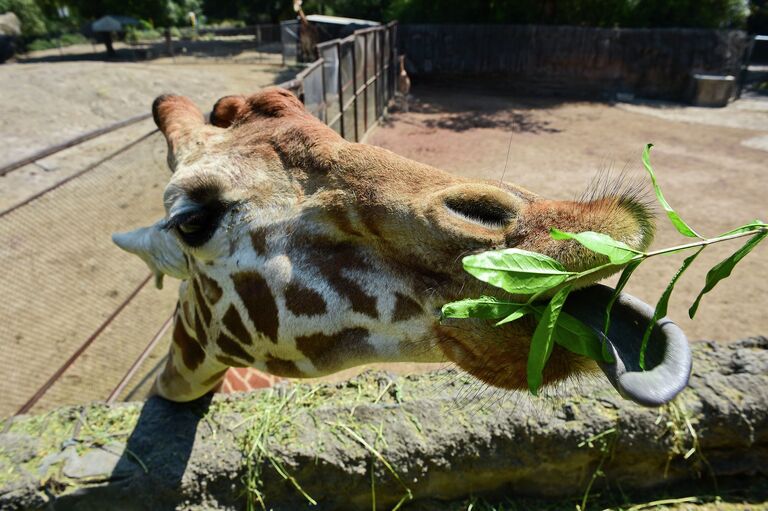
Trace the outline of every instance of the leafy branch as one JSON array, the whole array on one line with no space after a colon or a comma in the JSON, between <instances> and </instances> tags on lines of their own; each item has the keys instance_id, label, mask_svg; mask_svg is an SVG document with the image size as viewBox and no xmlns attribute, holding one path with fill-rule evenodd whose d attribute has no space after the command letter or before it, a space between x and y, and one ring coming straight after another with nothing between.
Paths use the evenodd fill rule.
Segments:
<instances>
[{"instance_id":1,"label":"leafy branch","mask_svg":"<svg viewBox=\"0 0 768 511\"><path fill-rule=\"evenodd\" d=\"M736 264L768 236L768 224L757 220L712 238L705 238L688 225L664 198L650 162L650 150L653 144L646 144L641 160L650 176L656 197L673 225L680 234L698 241L647 252L636 250L606 234L590 231L574 233L551 229L550 234L554 240L572 240L592 251L607 257L609 262L580 272L568 271L560 262L545 255L514 248L484 252L463 258L464 269L476 278L501 289L512 295L530 296L524 303L485 296L448 303L442 307L442 316L448 318L473 318L494 320L496 327L515 321L527 315L533 315L538 322L532 338L527 364L527 379L530 392L536 396L542 383L542 374L555 343L571 351L598 361L613 362L604 340L609 330L611 308L633 273L642 262L652 257L689 250L696 250L685 259L666 287L656 305L652 319L647 326L642 339L639 358L639 366L645 370L645 355L652 330L658 320L666 315L669 301L675 284L707 246L749 236L748 241L732 254L710 269L706 277L704 286L689 310L690 319L694 318L703 296L713 290L718 283L729 276ZM604 325L602 335L561 309L576 282L597 274L613 271L623 266L623 270L613 294L606 307ZM548 301L541 301L542 296L554 293Z\"/></svg>"}]
</instances>

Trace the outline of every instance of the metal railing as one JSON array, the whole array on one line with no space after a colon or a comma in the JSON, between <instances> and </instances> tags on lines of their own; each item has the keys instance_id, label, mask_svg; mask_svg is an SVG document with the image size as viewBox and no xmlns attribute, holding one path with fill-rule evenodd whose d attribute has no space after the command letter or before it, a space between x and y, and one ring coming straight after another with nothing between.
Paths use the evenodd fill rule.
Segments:
<instances>
[{"instance_id":1,"label":"metal railing","mask_svg":"<svg viewBox=\"0 0 768 511\"><path fill-rule=\"evenodd\" d=\"M305 68L292 80L280 85L293 91L303 102L309 111L346 139L361 142L370 130L386 112L388 103L394 96L395 90L397 21L384 25L362 29L343 39L334 39L317 45L319 58Z\"/></svg>"},{"instance_id":2,"label":"metal railing","mask_svg":"<svg viewBox=\"0 0 768 511\"><path fill-rule=\"evenodd\" d=\"M12 341L28 335L36 343L41 339L58 343L60 356L40 362L32 371L37 376L24 382L24 388L16 388L12 405L18 414L30 412L43 400L56 402L56 386L88 352L93 360L103 355L105 339L126 314L125 308L136 306L137 298L152 280L143 267L113 283L114 275L89 276L89 286L104 287L106 281L123 296L104 301L91 292L74 296L71 291L83 282L77 266L57 269L54 277L37 283L35 273L21 270L28 265L44 267L54 251L77 253L82 247L89 254L98 250L109 256L107 264L115 264L126 256L112 248L106 231L123 229L120 188L128 176L147 181L147 188L159 189L163 174L134 161L140 154L129 154L134 148L158 142L153 129L59 181L0 212L0 260L8 264L15 261L4 284L15 298L0 306L0 317L6 325L1 344L6 349L16 349L22 359L39 348ZM386 112L389 99L394 96L396 23L361 30L346 38L328 41L318 46L320 58L306 67L294 79L279 85L292 91L303 101L310 112L350 141L360 141ZM88 400L104 395L108 403L133 394L136 387L161 366L162 359L156 363L148 358L164 337L171 323L170 308L167 313L153 312L149 323L110 359L101 361L115 381L102 382L108 388L89 389ZM38 160L147 119L150 114L143 114L47 148L0 168L0 175L6 175ZM89 231L100 231L97 238L87 239L79 232L60 240L61 246L48 243L46 234L38 230L56 223L39 219L58 216L65 203L76 209L67 213L70 217L67 224ZM114 228L95 223L94 216L115 218ZM62 317L53 318L47 308L54 304L67 304L61 308ZM18 371L6 375L6 384L17 386ZM145 216L153 218L160 210L151 209ZM12 412L7 402L0 416ZM155 333L154 321L162 325Z\"/></svg>"}]
</instances>

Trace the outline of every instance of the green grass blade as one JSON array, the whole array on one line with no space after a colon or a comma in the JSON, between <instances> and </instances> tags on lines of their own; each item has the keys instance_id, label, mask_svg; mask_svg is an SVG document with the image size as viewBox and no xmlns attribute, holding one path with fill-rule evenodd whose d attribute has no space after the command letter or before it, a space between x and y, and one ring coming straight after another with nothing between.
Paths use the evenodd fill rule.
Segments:
<instances>
[{"instance_id":1,"label":"green grass blade","mask_svg":"<svg viewBox=\"0 0 768 511\"><path fill-rule=\"evenodd\" d=\"M449 303L443 306L441 311L443 317L450 318L460 318L498 319L506 317L525 306L524 304L503 301L493 297L484 296L474 299L467 299Z\"/></svg>"},{"instance_id":2,"label":"green grass blade","mask_svg":"<svg viewBox=\"0 0 768 511\"><path fill-rule=\"evenodd\" d=\"M657 182L655 174L650 163L650 150L654 144L647 144L644 149L642 157L643 164L650 175L655 193L657 199L662 206L670 220L677 230L683 235L688 237L704 239L685 222L669 204L665 199Z\"/></svg>"},{"instance_id":3,"label":"green grass blade","mask_svg":"<svg viewBox=\"0 0 768 511\"><path fill-rule=\"evenodd\" d=\"M764 239L768 236L768 231L763 231L750 238L744 245L730 256L713 267L707 274L705 280L705 285L689 310L689 316L692 320L697 312L702 296L710 291L722 280L729 277L736 264L749 253Z\"/></svg>"},{"instance_id":4,"label":"green grass blade","mask_svg":"<svg viewBox=\"0 0 768 511\"><path fill-rule=\"evenodd\" d=\"M463 258L464 269L472 275L482 281L503 289L512 294L533 294L550 289L559 285L575 273L567 271L559 262L545 255L513 248L496 251L489 251Z\"/></svg>"},{"instance_id":5,"label":"green grass blade","mask_svg":"<svg viewBox=\"0 0 768 511\"><path fill-rule=\"evenodd\" d=\"M558 240L574 240L590 250L608 257L610 262L617 265L624 264L633 258L642 253L633 249L624 243L614 239L608 235L591 231L576 233L565 232L554 228L549 231L552 238Z\"/></svg>"},{"instance_id":6,"label":"green grass blade","mask_svg":"<svg viewBox=\"0 0 768 511\"><path fill-rule=\"evenodd\" d=\"M649 339L655 324L660 318L666 316L670 297L674 287L677 282L682 275L702 251L706 247L702 246L693 254L684 260L681 266L674 275L664 291L657 304L653 315L645 331L641 344L639 359L639 365L645 371L645 356Z\"/></svg>"},{"instance_id":7,"label":"green grass blade","mask_svg":"<svg viewBox=\"0 0 768 511\"><path fill-rule=\"evenodd\" d=\"M544 310L532 338L527 364L527 379L529 390L533 395L537 395L543 380L543 370L551 354L555 327L563 305L572 286L565 286L554 295Z\"/></svg>"}]
</instances>

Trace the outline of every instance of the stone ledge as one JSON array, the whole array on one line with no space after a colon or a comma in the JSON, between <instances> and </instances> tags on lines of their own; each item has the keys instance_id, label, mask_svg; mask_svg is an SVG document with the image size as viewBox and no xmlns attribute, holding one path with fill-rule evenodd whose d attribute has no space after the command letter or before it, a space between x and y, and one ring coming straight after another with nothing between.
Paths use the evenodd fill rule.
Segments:
<instances>
[{"instance_id":1,"label":"stone ledge","mask_svg":"<svg viewBox=\"0 0 768 511\"><path fill-rule=\"evenodd\" d=\"M627 491L695 481L709 470L718 476L766 475L768 454L768 339L761 337L725 344L694 342L694 377L675 405L659 409L645 409L621 400L613 390L596 381L576 384L540 400L516 393L480 392L481 386L465 375L451 371L401 378L372 372L338 385L285 385L269 391L209 398L185 405L156 400L111 406L101 404L64 408L44 415L19 417L0 423L0 509L105 509L120 503L120 509L245 509L245 482L275 510L303 509L309 504L302 491L319 503L313 510L371 508L371 469L379 508L392 508L409 490L417 506L420 499L454 499L486 491L546 498L580 495L599 464L606 476L597 483L619 484ZM698 444L693 440L689 425L697 432ZM399 482L378 455L399 475ZM698 455L706 454L706 467Z\"/></svg>"}]
</instances>

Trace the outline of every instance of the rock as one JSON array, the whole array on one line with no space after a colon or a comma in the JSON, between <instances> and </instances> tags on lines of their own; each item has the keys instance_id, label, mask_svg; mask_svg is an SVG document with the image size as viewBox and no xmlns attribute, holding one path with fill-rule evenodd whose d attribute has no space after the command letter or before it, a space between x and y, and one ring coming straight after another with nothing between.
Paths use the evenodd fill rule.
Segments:
<instances>
[{"instance_id":1,"label":"rock","mask_svg":"<svg viewBox=\"0 0 768 511\"><path fill-rule=\"evenodd\" d=\"M0 14L0 64L14 56L16 48L15 45L17 37L21 36L21 25L17 16L11 12Z\"/></svg>"},{"instance_id":2,"label":"rock","mask_svg":"<svg viewBox=\"0 0 768 511\"><path fill-rule=\"evenodd\" d=\"M0 15L0 35L7 36L12 36L16 37L21 35L21 24L19 18L12 12L7 12Z\"/></svg>"},{"instance_id":3,"label":"rock","mask_svg":"<svg viewBox=\"0 0 768 511\"><path fill-rule=\"evenodd\" d=\"M133 470L125 470L116 472L118 463L124 453L125 444L113 443L103 447L96 447L88 450L83 454L79 456L69 457L63 467L62 472L64 476L75 479L107 479L111 476L121 477L132 474Z\"/></svg>"},{"instance_id":4,"label":"rock","mask_svg":"<svg viewBox=\"0 0 768 511\"><path fill-rule=\"evenodd\" d=\"M595 480L595 488L619 484L624 491L642 491L697 482L711 470L714 475L743 477L765 473L768 456L768 340L762 337L726 344L694 342L694 373L689 387L674 404L660 409L645 409L622 400L607 384L589 381L567 391L558 388L546 399L533 399L522 393L479 392L481 386L466 375L452 371L400 378L368 373L338 385L288 385L250 394L210 397L184 405L157 399L112 407L94 403L81 411L91 435L72 435L78 414L63 408L44 427L33 417L17 417L0 437L0 446L24 441L21 432L38 439L35 444L21 445L5 462L16 463L19 474L45 465L48 476L44 481L19 475L12 481L0 481L0 508L39 509L51 497L56 509L102 510L119 501L121 509L245 509L247 481L274 510L304 509L308 496L317 501L316 510L370 508L372 470L378 507L391 508L410 492L418 507L482 492L552 499L581 495L599 466L605 475Z\"/></svg>"}]
</instances>

